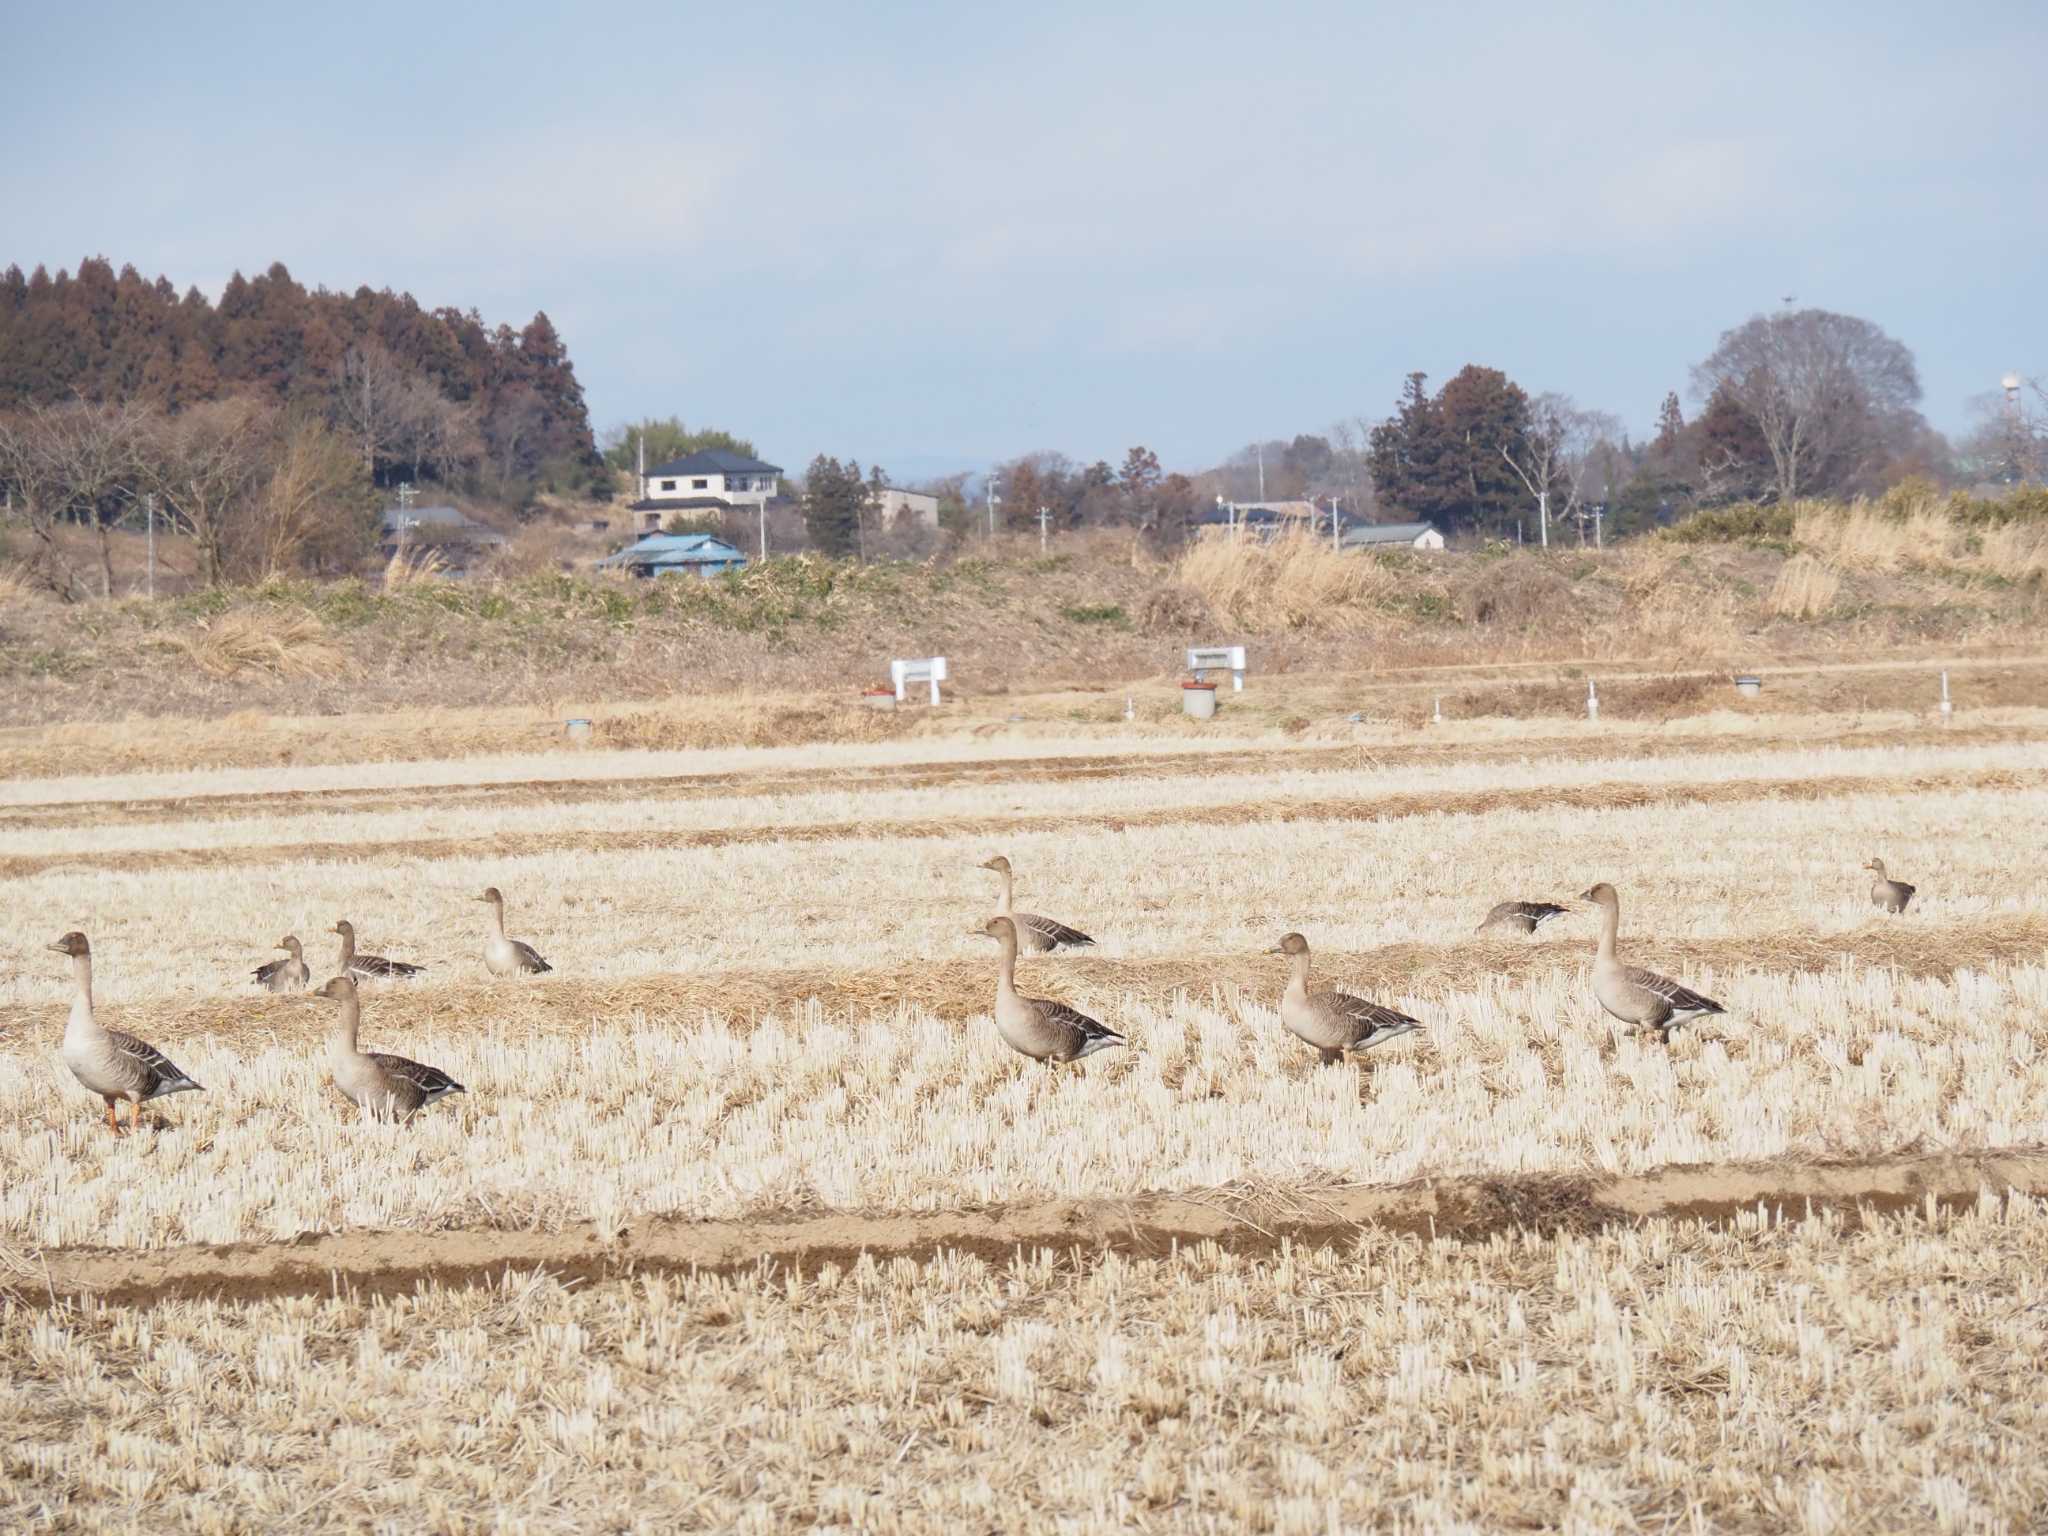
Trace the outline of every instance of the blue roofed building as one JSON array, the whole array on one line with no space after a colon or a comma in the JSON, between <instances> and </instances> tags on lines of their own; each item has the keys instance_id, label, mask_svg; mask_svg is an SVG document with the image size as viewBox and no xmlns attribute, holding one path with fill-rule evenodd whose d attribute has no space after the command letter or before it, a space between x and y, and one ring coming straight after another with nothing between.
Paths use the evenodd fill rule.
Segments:
<instances>
[{"instance_id":1,"label":"blue roofed building","mask_svg":"<svg viewBox=\"0 0 2048 1536\"><path fill-rule=\"evenodd\" d=\"M649 534L596 563L599 569L622 570L638 579L667 575L693 575L704 578L745 567L747 560L740 550L714 535L700 532L658 533Z\"/></svg>"}]
</instances>

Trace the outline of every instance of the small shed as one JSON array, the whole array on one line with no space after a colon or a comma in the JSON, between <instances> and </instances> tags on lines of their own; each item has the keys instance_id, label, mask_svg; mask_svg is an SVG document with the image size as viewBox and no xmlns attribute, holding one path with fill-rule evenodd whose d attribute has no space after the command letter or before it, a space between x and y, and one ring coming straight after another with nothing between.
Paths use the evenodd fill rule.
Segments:
<instances>
[{"instance_id":1,"label":"small shed","mask_svg":"<svg viewBox=\"0 0 2048 1536\"><path fill-rule=\"evenodd\" d=\"M1356 524L1345 528L1341 536L1341 545L1346 548L1379 548L1402 547L1424 550L1442 550L1445 546L1444 536L1430 522L1415 522L1379 524Z\"/></svg>"},{"instance_id":2,"label":"small shed","mask_svg":"<svg viewBox=\"0 0 2048 1536\"><path fill-rule=\"evenodd\" d=\"M693 575L703 578L746 567L746 558L739 549L708 533L651 533L596 563L599 569L622 569L638 579L667 575Z\"/></svg>"}]
</instances>

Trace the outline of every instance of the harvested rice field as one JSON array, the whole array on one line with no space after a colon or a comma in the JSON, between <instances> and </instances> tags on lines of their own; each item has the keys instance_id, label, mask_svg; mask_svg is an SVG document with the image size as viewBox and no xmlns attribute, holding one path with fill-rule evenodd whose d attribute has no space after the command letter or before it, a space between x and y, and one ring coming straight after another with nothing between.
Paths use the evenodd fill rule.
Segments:
<instances>
[{"instance_id":1,"label":"harvested rice field","mask_svg":"<svg viewBox=\"0 0 2048 1536\"><path fill-rule=\"evenodd\" d=\"M10 1529L750 1529L2025 1530L2039 1507L2048 1180L2048 710L2007 707L1946 730L1906 716L1365 729L1349 740L1002 737L719 752L616 752L11 781L0 798L0 1526ZM325 1048L336 1005L253 985L284 934L302 939L315 987L336 972L341 918L367 951L426 967L417 979L361 984L362 1043L442 1068L468 1088L397 1126L364 1117L335 1089ZM1019 989L1082 1009L1128 1042L1065 1065L1027 1060L997 1033L993 854L1015 865L1018 905L1087 931L1092 947L1020 959ZM118 1136L59 1055L74 982L54 939L89 934L96 1018L156 1045L206 1088L146 1103L139 1134ZM1287 931L1311 941L1314 986L1342 985L1418 1019L1421 1029L1328 1068L1281 1023ZM1621 892L1621 953L1725 1007L1662 1040L1604 1014L1592 990L1597 913L1580 895L1603 880ZM485 967L489 885L551 972L502 978ZM1493 903L1518 897L1571 908L1528 938L1474 932ZM1919 888L1902 916L1872 906L1871 857Z\"/></svg>"}]
</instances>

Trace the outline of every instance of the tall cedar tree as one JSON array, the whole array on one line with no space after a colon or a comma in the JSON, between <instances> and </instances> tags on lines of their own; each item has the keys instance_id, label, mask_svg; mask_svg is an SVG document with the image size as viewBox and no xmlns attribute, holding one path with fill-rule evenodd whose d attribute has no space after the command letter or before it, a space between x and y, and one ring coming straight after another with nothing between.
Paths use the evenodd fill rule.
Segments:
<instances>
[{"instance_id":1,"label":"tall cedar tree","mask_svg":"<svg viewBox=\"0 0 2048 1536\"><path fill-rule=\"evenodd\" d=\"M861 540L861 516L869 493L858 461L841 462L821 454L814 459L805 475L802 508L806 531L813 548L834 558L856 554Z\"/></svg>"},{"instance_id":2,"label":"tall cedar tree","mask_svg":"<svg viewBox=\"0 0 2048 1536\"><path fill-rule=\"evenodd\" d=\"M1512 530L1527 495L1502 453L1528 427L1529 397L1500 371L1468 364L1433 398L1428 395L1426 376L1419 372L1409 375L1394 415L1373 429L1369 442L1369 463L1381 501L1414 518L1430 521L1448 534L1504 535Z\"/></svg>"}]
</instances>

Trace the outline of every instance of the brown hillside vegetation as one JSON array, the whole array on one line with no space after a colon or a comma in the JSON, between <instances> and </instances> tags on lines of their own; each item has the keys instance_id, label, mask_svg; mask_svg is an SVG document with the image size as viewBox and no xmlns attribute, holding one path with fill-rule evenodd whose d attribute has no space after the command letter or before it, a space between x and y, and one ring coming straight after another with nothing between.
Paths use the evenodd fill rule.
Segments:
<instances>
[{"instance_id":1,"label":"brown hillside vegetation","mask_svg":"<svg viewBox=\"0 0 2048 1536\"><path fill-rule=\"evenodd\" d=\"M1127 535L1081 535L1047 560L1025 545L967 546L954 559L868 565L799 555L709 582L618 583L575 576L395 585L277 583L172 600L65 606L15 590L0 611L0 674L7 725L158 715L318 714L562 700L655 701L738 691L843 700L884 674L890 656L948 654L964 698L1072 688L1097 692L1174 672L1185 644L1250 639L1260 674L1555 661L1624 654L1640 665L1725 670L1785 661L1992 652L2043 629L2048 520L1979 525L1933 499L1842 507L1808 504L1746 521L1705 514L1677 532L1604 552L1575 548L1338 555L1311 541L1204 543L1163 564ZM812 725L827 740L851 727Z\"/></svg>"}]
</instances>

